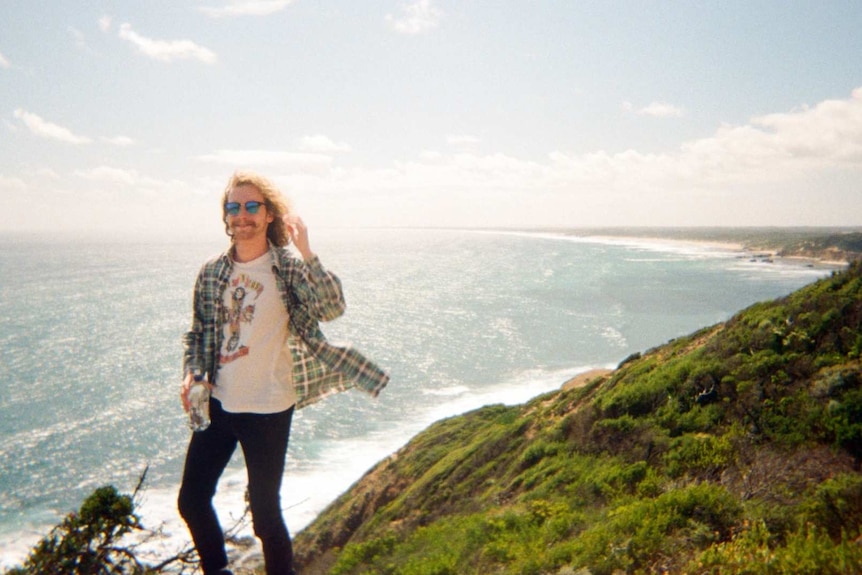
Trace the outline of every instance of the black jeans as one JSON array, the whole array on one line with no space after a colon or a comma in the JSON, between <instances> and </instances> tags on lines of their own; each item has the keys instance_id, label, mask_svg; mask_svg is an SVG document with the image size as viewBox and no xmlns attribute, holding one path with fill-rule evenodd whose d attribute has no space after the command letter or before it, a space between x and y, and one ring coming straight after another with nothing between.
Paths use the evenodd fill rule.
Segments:
<instances>
[{"instance_id":1,"label":"black jeans","mask_svg":"<svg viewBox=\"0 0 862 575\"><path fill-rule=\"evenodd\" d=\"M231 413L225 412L219 401L213 398L210 403L212 425L205 430L193 433L188 449L178 501L178 508L190 531L205 575L216 573L228 566L223 532L212 503L218 481L238 444L242 447L247 469L249 497L254 532L261 539L267 575L293 575L293 555L290 537L281 512L280 491L294 407L276 414Z\"/></svg>"}]
</instances>

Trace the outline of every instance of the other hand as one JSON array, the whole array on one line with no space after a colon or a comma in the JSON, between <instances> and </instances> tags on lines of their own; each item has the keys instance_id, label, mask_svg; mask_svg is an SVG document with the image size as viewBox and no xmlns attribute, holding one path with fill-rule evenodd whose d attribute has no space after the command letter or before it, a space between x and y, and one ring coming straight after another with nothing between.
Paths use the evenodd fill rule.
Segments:
<instances>
[{"instance_id":1,"label":"other hand","mask_svg":"<svg viewBox=\"0 0 862 575\"><path fill-rule=\"evenodd\" d=\"M190 409L189 393L192 385L194 383L194 378L192 374L188 373L181 383L181 391L180 393L182 405L185 412L188 413ZM211 391L213 388L212 384L205 380L200 382L207 386Z\"/></svg>"},{"instance_id":2,"label":"other hand","mask_svg":"<svg viewBox=\"0 0 862 575\"><path fill-rule=\"evenodd\" d=\"M193 377L191 373L188 373L181 383L181 391L180 393L182 405L185 412L188 413L190 408L189 396L189 392L193 381Z\"/></svg>"},{"instance_id":3,"label":"other hand","mask_svg":"<svg viewBox=\"0 0 862 575\"><path fill-rule=\"evenodd\" d=\"M283 221L288 234L291 240L305 260L309 259L314 256L310 246L307 227L301 218L297 215L288 214L283 217Z\"/></svg>"}]
</instances>

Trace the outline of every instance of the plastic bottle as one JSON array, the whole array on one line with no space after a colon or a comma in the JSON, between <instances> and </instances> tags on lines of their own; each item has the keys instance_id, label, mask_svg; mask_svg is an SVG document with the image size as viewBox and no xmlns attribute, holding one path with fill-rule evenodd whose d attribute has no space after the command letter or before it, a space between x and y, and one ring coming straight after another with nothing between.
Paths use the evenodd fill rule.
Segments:
<instances>
[{"instance_id":1,"label":"plastic bottle","mask_svg":"<svg viewBox=\"0 0 862 575\"><path fill-rule=\"evenodd\" d=\"M211 422L210 417L209 403L210 395L210 389L205 383L203 377L198 371L193 374L194 380L190 388L188 396L190 406L189 413L189 427L194 431L202 431L209 427Z\"/></svg>"}]
</instances>

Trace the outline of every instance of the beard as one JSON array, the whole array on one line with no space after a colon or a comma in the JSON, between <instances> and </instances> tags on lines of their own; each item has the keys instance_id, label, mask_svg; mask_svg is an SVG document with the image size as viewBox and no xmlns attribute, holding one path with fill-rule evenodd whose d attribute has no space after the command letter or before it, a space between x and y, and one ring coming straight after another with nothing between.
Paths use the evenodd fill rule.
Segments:
<instances>
[{"instance_id":1,"label":"beard","mask_svg":"<svg viewBox=\"0 0 862 575\"><path fill-rule=\"evenodd\" d=\"M234 221L230 227L231 235L234 240L247 240L252 239L260 235L265 235L267 230L267 224L265 221L259 222L248 220Z\"/></svg>"}]
</instances>

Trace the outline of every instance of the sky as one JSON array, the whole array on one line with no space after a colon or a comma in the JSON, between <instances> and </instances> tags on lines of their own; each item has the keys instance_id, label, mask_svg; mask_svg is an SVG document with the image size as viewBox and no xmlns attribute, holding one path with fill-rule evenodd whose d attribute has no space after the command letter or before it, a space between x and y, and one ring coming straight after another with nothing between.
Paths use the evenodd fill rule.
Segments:
<instances>
[{"instance_id":1,"label":"sky","mask_svg":"<svg viewBox=\"0 0 862 575\"><path fill-rule=\"evenodd\" d=\"M172 237L222 234L219 199L232 172L252 168L276 182L311 228L322 227L862 226L862 3L857 1L731 0L710 1L511 0L146 0L54 1L0 0L0 232L81 232Z\"/></svg>"}]
</instances>

